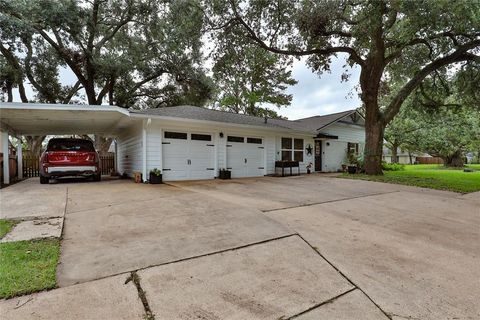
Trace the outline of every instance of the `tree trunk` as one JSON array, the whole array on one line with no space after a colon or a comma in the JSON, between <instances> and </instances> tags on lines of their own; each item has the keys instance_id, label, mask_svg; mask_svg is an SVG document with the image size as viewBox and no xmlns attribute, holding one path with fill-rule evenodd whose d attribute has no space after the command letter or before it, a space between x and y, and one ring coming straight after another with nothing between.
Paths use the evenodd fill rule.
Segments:
<instances>
[{"instance_id":1,"label":"tree trunk","mask_svg":"<svg viewBox=\"0 0 480 320\"><path fill-rule=\"evenodd\" d=\"M365 173L369 175L381 175L383 174L381 162L382 156L383 137L384 131L383 125L380 123L374 123L376 124L366 125L366 130L365 153L364 151L365 159Z\"/></svg>"},{"instance_id":2,"label":"tree trunk","mask_svg":"<svg viewBox=\"0 0 480 320\"><path fill-rule=\"evenodd\" d=\"M27 144L27 148L31 153L34 156L40 157L40 156L42 152L42 144L46 137L47 136L25 136L26 144Z\"/></svg>"},{"instance_id":3,"label":"tree trunk","mask_svg":"<svg viewBox=\"0 0 480 320\"><path fill-rule=\"evenodd\" d=\"M382 166L383 143L385 126L384 126L376 98L372 100L367 98L365 105L365 148L364 153L365 169L365 173L369 175L383 175Z\"/></svg>"},{"instance_id":4,"label":"tree trunk","mask_svg":"<svg viewBox=\"0 0 480 320\"><path fill-rule=\"evenodd\" d=\"M391 162L394 163L398 163L398 158L397 160L398 154L398 143L394 142L393 144L392 142L391 157Z\"/></svg>"},{"instance_id":5,"label":"tree trunk","mask_svg":"<svg viewBox=\"0 0 480 320\"><path fill-rule=\"evenodd\" d=\"M464 159L461 151L457 151L453 154L449 155L445 157L443 157L445 167L463 167L464 165Z\"/></svg>"},{"instance_id":6,"label":"tree trunk","mask_svg":"<svg viewBox=\"0 0 480 320\"><path fill-rule=\"evenodd\" d=\"M100 136L95 134L94 137L95 139L94 144L95 148L101 155L104 154L108 153L109 148L113 140L112 138L108 138Z\"/></svg>"},{"instance_id":7,"label":"tree trunk","mask_svg":"<svg viewBox=\"0 0 480 320\"><path fill-rule=\"evenodd\" d=\"M13 87L13 83L11 81L7 81L6 86L7 84L7 102L12 102L13 100L13 91L12 93Z\"/></svg>"}]
</instances>

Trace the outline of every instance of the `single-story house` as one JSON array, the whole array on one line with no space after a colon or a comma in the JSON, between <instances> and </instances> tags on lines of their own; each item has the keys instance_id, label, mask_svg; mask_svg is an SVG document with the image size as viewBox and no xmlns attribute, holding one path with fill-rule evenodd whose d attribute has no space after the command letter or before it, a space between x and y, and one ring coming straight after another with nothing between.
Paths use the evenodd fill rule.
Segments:
<instances>
[{"instance_id":1,"label":"single-story house","mask_svg":"<svg viewBox=\"0 0 480 320\"><path fill-rule=\"evenodd\" d=\"M274 119L237 114L191 106L182 106L142 110L128 110L113 106L96 106L8 103L0 105L1 128L5 135L66 134L99 134L114 137L116 142L116 166L119 173L132 176L134 172L141 172L145 178L150 170L157 168L162 170L164 181L181 180L212 179L217 177L220 169L230 169L233 178L263 176L275 173L275 162L283 160L295 160L300 162L300 172L306 172L310 163L312 171L323 172L333 172L339 170L342 164L346 162L347 152L362 153L365 139L364 119L355 109L323 116L317 116L296 120Z\"/></svg>"}]
</instances>

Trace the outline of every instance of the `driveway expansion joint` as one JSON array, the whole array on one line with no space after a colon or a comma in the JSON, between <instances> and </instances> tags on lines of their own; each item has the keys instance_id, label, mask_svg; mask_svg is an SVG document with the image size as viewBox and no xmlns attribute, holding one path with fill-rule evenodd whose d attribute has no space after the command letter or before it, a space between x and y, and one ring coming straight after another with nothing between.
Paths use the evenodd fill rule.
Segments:
<instances>
[{"instance_id":1,"label":"driveway expansion joint","mask_svg":"<svg viewBox=\"0 0 480 320\"><path fill-rule=\"evenodd\" d=\"M391 320L393 319L391 314L386 312L360 287L344 273L336 266L321 253L318 248L313 246L304 238L299 234L297 234L303 241L333 268L355 288L362 292L386 317Z\"/></svg>"},{"instance_id":2,"label":"driveway expansion joint","mask_svg":"<svg viewBox=\"0 0 480 320\"><path fill-rule=\"evenodd\" d=\"M354 287L342 293L327 300L321 302L305 310L290 317L285 319L285 320L289 320L294 319L298 317L316 309L322 306L327 304L332 303L336 300L358 289L357 287Z\"/></svg>"},{"instance_id":3,"label":"driveway expansion joint","mask_svg":"<svg viewBox=\"0 0 480 320\"><path fill-rule=\"evenodd\" d=\"M132 271L134 272L131 272L129 277L126 279L125 284L126 284L131 281L132 281L136 288L138 293L138 296L142 303L144 308L145 314L144 319L147 320L154 320L155 316L152 311L149 305L146 295L146 293L141 286L140 279L140 278L136 271Z\"/></svg>"},{"instance_id":4,"label":"driveway expansion joint","mask_svg":"<svg viewBox=\"0 0 480 320\"><path fill-rule=\"evenodd\" d=\"M207 253L202 255L192 256L180 259L157 264L150 265L132 270L128 270L103 276L85 281L79 281L60 287L63 288L68 287L84 283L87 283L95 281L113 277L121 275L130 274L133 272L137 272L156 267L168 265L181 262L214 255L246 248L253 246L262 244L295 236L300 236L297 232L276 237L252 243L246 244L241 246L229 248L222 250Z\"/></svg>"},{"instance_id":5,"label":"driveway expansion joint","mask_svg":"<svg viewBox=\"0 0 480 320\"><path fill-rule=\"evenodd\" d=\"M328 200L326 201L313 203L303 204L287 207L272 209L260 210L264 213L267 213L284 210L297 208L306 207L323 204L328 203L344 201L351 200L368 197L382 195L395 193L402 192L400 191L390 191L388 192L383 192L371 194L352 197L343 198L332 200Z\"/></svg>"}]
</instances>

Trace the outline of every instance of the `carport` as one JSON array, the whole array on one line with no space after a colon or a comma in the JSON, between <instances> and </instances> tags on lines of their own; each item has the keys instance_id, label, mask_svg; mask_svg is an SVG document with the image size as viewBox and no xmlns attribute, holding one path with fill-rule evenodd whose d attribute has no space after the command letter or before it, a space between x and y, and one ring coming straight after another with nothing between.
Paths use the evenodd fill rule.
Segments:
<instances>
[{"instance_id":1,"label":"carport","mask_svg":"<svg viewBox=\"0 0 480 320\"><path fill-rule=\"evenodd\" d=\"M15 103L0 103L0 126L2 146L2 151L4 155L9 155L9 136L18 138L29 135L74 135L95 134L107 137L114 137L124 128L131 124L132 119L129 119L129 114L128 110L115 106L101 105L97 106L91 105L57 104ZM21 139L18 139L17 152L17 161L18 165L19 179L23 179L22 172L22 150ZM8 165L3 165L3 174L4 184L10 184L10 174Z\"/></svg>"}]
</instances>

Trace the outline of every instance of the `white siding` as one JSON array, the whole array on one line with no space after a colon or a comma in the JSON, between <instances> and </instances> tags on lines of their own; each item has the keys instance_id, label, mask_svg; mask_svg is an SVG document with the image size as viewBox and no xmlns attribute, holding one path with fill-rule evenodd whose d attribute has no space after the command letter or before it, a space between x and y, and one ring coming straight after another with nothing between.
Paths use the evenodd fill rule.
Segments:
<instances>
[{"instance_id":1,"label":"white siding","mask_svg":"<svg viewBox=\"0 0 480 320\"><path fill-rule=\"evenodd\" d=\"M162 131L157 128L152 129L148 128L147 131L147 173L156 168L162 170Z\"/></svg>"},{"instance_id":2,"label":"white siding","mask_svg":"<svg viewBox=\"0 0 480 320\"><path fill-rule=\"evenodd\" d=\"M118 172L121 174L125 173L129 176L133 176L133 172L137 171L141 172L142 168L142 126L140 123L117 137L117 151L118 153L117 158Z\"/></svg>"},{"instance_id":3,"label":"white siding","mask_svg":"<svg viewBox=\"0 0 480 320\"><path fill-rule=\"evenodd\" d=\"M321 130L321 132L333 135L338 136L338 141L358 143L364 144L365 140L365 131L364 127L359 126L355 125L350 125L346 124L336 123L326 128L325 130Z\"/></svg>"},{"instance_id":4,"label":"white siding","mask_svg":"<svg viewBox=\"0 0 480 320\"><path fill-rule=\"evenodd\" d=\"M214 136L215 152L215 176L218 176L218 169L227 168L227 135L234 135L260 138L264 139L264 145L265 155L264 159L265 174L275 174L275 161L281 159L281 137L287 137L304 139L304 159L300 164L301 173L306 173L306 166L311 162L314 166L314 140L311 135L304 135L276 132L252 128L239 128L220 123L214 126L203 124L168 120L158 120L152 119L151 124L147 126L146 150L147 168L147 173L154 168L162 169L162 135L164 130L186 132L209 133ZM344 124L334 124L321 132L337 136L339 140L322 140L322 171L331 172L339 170L345 161L347 146L347 142L360 143L360 152L363 152L365 136L363 127ZM126 172L130 177L134 171L142 171L142 123L138 122L134 127L118 137L118 169L120 173ZM310 143L313 149L312 155L307 156L305 148ZM224 134L220 138L220 132Z\"/></svg>"},{"instance_id":5,"label":"white siding","mask_svg":"<svg viewBox=\"0 0 480 320\"><path fill-rule=\"evenodd\" d=\"M322 133L326 133L331 135L338 136L338 140L327 140L323 141L322 150L323 152L322 171L327 172L335 172L341 169L341 165L346 163L346 159L348 143L359 143L359 154L363 153L365 141L365 131L364 127L338 123L336 123L321 131Z\"/></svg>"},{"instance_id":6,"label":"white siding","mask_svg":"<svg viewBox=\"0 0 480 320\"><path fill-rule=\"evenodd\" d=\"M264 145L266 152L266 170L267 174L274 174L275 172L276 149L276 143L275 136L267 136L265 139L265 145Z\"/></svg>"}]
</instances>

